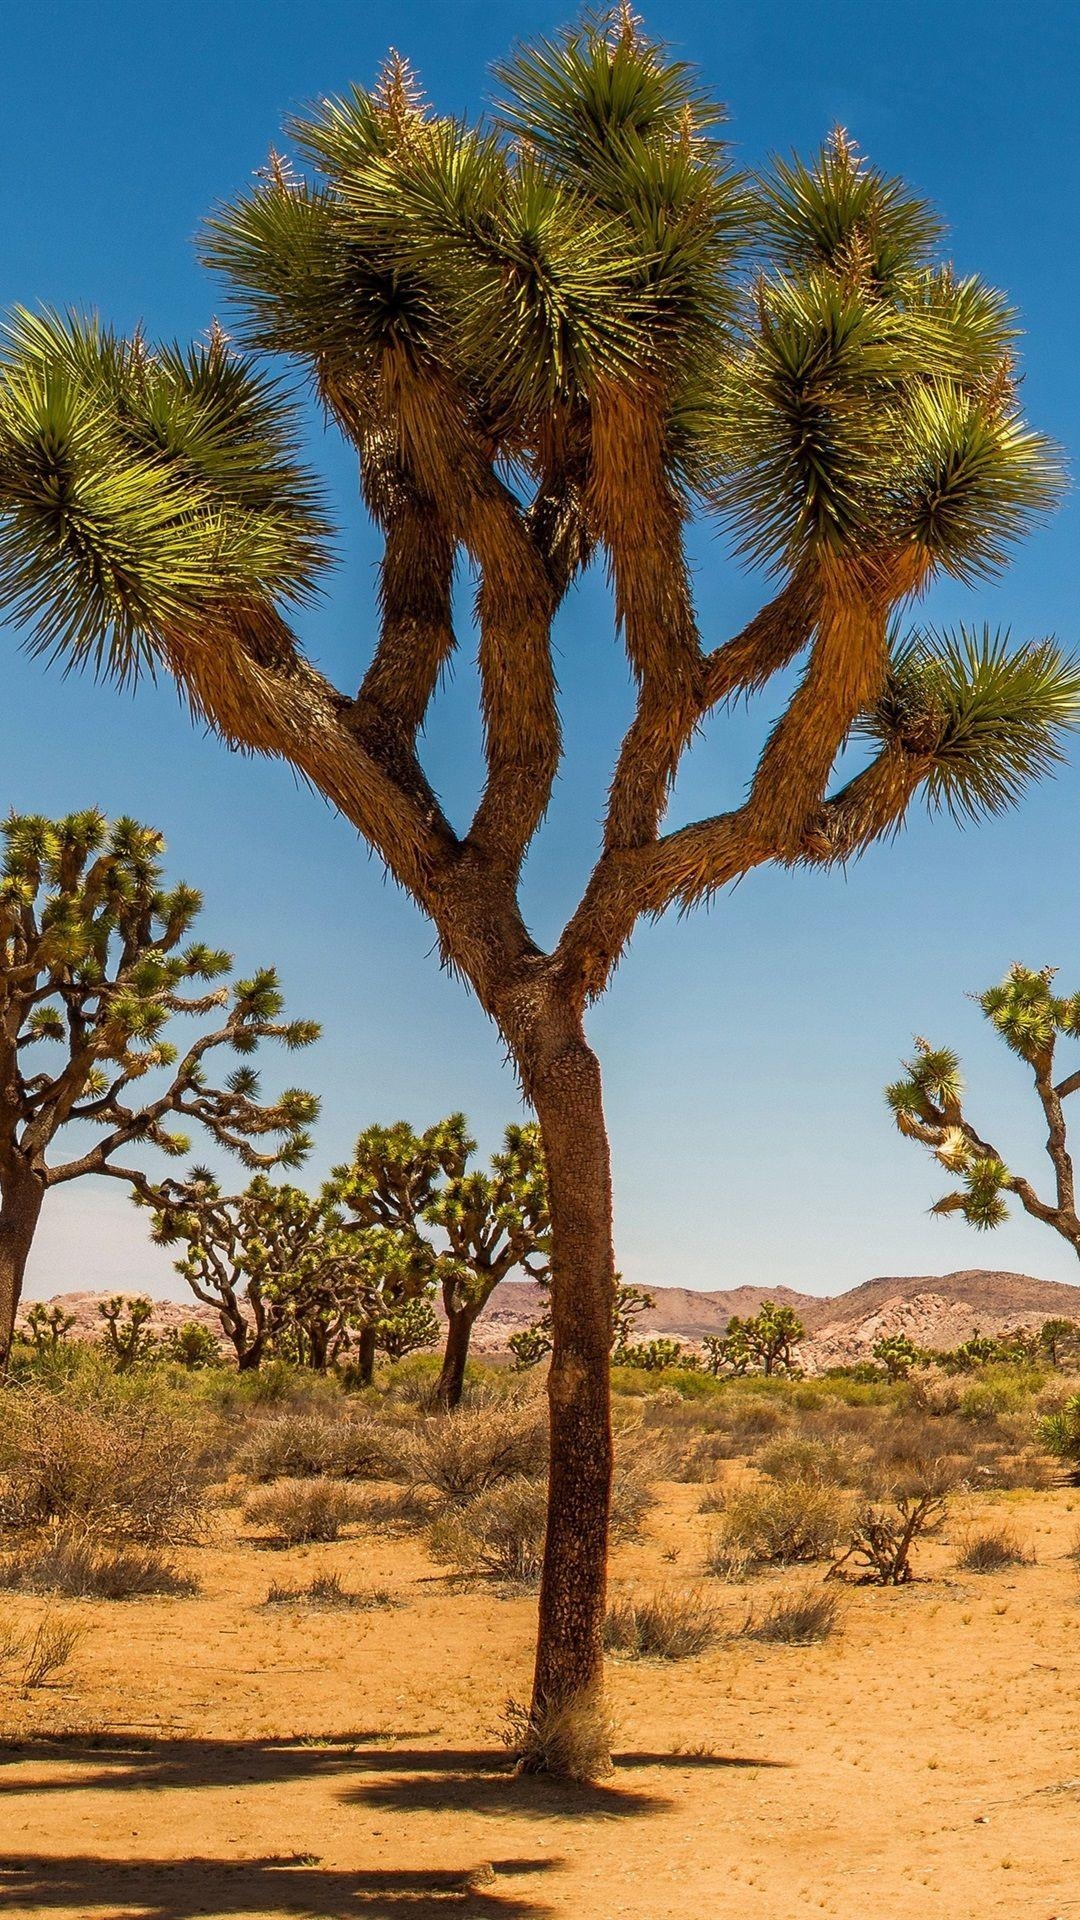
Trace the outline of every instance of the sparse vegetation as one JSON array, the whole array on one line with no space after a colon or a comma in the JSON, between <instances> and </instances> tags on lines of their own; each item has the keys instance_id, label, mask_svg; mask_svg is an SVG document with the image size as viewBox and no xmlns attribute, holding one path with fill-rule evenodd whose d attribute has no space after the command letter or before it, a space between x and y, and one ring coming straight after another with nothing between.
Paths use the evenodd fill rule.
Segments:
<instances>
[{"instance_id":1,"label":"sparse vegetation","mask_svg":"<svg viewBox=\"0 0 1080 1920\"><path fill-rule=\"evenodd\" d=\"M734 1491L723 1508L721 1528L710 1550L710 1560L744 1553L750 1561L787 1565L830 1558L850 1521L851 1501L847 1495L815 1478L794 1477L748 1485Z\"/></svg>"},{"instance_id":2,"label":"sparse vegetation","mask_svg":"<svg viewBox=\"0 0 1080 1920\"><path fill-rule=\"evenodd\" d=\"M150 1547L98 1544L84 1534L59 1530L40 1541L27 1546L0 1563L0 1588L78 1598L121 1600L145 1596L189 1596L198 1591L198 1582Z\"/></svg>"},{"instance_id":3,"label":"sparse vegetation","mask_svg":"<svg viewBox=\"0 0 1080 1920\"><path fill-rule=\"evenodd\" d=\"M852 1560L864 1570L858 1577L866 1584L885 1586L904 1586L914 1578L910 1555L917 1540L940 1523L945 1514L945 1495L940 1487L931 1483L909 1491L899 1491L890 1506L871 1504L862 1509L856 1520L847 1549L835 1562L832 1572L841 1575Z\"/></svg>"},{"instance_id":4,"label":"sparse vegetation","mask_svg":"<svg viewBox=\"0 0 1080 1920\"><path fill-rule=\"evenodd\" d=\"M315 1576L303 1587L287 1587L273 1582L263 1604L269 1608L282 1607L366 1612L396 1608L401 1605L400 1599L391 1590L381 1587L350 1589L343 1586L339 1575L332 1573Z\"/></svg>"},{"instance_id":5,"label":"sparse vegetation","mask_svg":"<svg viewBox=\"0 0 1080 1920\"><path fill-rule=\"evenodd\" d=\"M522 1586L537 1582L542 1564L546 1517L546 1488L540 1481L518 1478L490 1485L465 1503L455 1503L436 1519L428 1535L433 1556L466 1576L488 1575Z\"/></svg>"},{"instance_id":6,"label":"sparse vegetation","mask_svg":"<svg viewBox=\"0 0 1080 1920\"><path fill-rule=\"evenodd\" d=\"M1029 1562L1032 1558L1030 1551L1025 1550L1014 1529L1005 1524L996 1524L971 1533L965 1538L957 1555L957 1567L963 1571L982 1574L993 1573Z\"/></svg>"},{"instance_id":7,"label":"sparse vegetation","mask_svg":"<svg viewBox=\"0 0 1080 1920\"><path fill-rule=\"evenodd\" d=\"M838 1603L835 1593L823 1588L806 1587L796 1592L773 1597L760 1611L751 1608L741 1629L743 1637L763 1642L802 1646L825 1642L838 1628Z\"/></svg>"},{"instance_id":8,"label":"sparse vegetation","mask_svg":"<svg viewBox=\"0 0 1080 1920\"><path fill-rule=\"evenodd\" d=\"M196 1538L201 1524L206 1468L191 1411L157 1403L150 1390L124 1395L101 1370L91 1369L85 1379L54 1391L40 1385L12 1389L0 1397L0 1530L32 1528L55 1522L77 1525L97 1534L154 1544Z\"/></svg>"},{"instance_id":9,"label":"sparse vegetation","mask_svg":"<svg viewBox=\"0 0 1080 1920\"><path fill-rule=\"evenodd\" d=\"M664 1588L647 1597L632 1595L617 1600L609 1606L605 1623L605 1648L634 1659L653 1658L674 1661L692 1657L700 1653L715 1639L717 1631L715 1611L698 1592Z\"/></svg>"},{"instance_id":10,"label":"sparse vegetation","mask_svg":"<svg viewBox=\"0 0 1080 1920\"><path fill-rule=\"evenodd\" d=\"M255 1530L273 1536L277 1543L287 1546L318 1542L331 1542L339 1538L342 1530L358 1514L357 1500L351 1489L339 1482L310 1478L302 1480L281 1480L249 1496L244 1509L245 1522Z\"/></svg>"}]
</instances>

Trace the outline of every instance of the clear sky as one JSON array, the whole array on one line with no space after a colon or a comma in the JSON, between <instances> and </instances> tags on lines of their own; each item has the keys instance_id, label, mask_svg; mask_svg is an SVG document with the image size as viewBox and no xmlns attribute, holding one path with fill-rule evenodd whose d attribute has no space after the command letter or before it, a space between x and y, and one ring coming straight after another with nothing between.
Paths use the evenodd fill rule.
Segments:
<instances>
[{"instance_id":1,"label":"clear sky","mask_svg":"<svg viewBox=\"0 0 1080 1920\"><path fill-rule=\"evenodd\" d=\"M960 1046L970 1069L973 1117L1030 1171L1042 1172L1024 1073L991 1039L965 993L997 979L1011 960L1060 965L1067 985L1080 986L1080 901L1075 860L1080 803L1080 741L1072 765L1009 818L966 833L923 818L844 875L757 873L694 920L642 930L589 1028L603 1058L615 1157L618 1256L628 1280L711 1288L755 1282L832 1292L879 1274L935 1273L978 1263L1080 1281L1068 1247L1022 1218L990 1237L925 1213L942 1186L922 1153L895 1136L879 1093L914 1031ZM390 43L409 55L441 110L476 111L484 103L487 67L514 37L564 23L564 0L401 0L184 0L38 0L2 10L0 172L6 212L0 302L95 307L116 326L166 336L202 333L224 296L196 263L192 239L206 210L246 186L291 108L371 77ZM56 813L93 803L159 824L168 835L170 871L205 890L205 935L235 950L241 965L278 964L294 1010L325 1023L300 1075L325 1097L313 1174L344 1156L361 1125L402 1115L421 1125L463 1106L486 1148L520 1109L496 1036L460 987L437 970L430 929L382 876L349 829L280 766L242 761L193 730L166 686L126 696L28 660L6 632L0 693L0 806ZM1024 316L1027 411L1073 455L1080 436L1080 95L1080 11L1068 0L1018 10L997 0L756 0L752 7L655 0L646 24L695 61L728 109L737 155L751 166L777 150L813 148L838 120L872 158L934 199L948 223L956 263L1008 288ZM527 876L527 908L540 938L553 932L582 884L628 689L601 581L588 579L565 606L558 631L569 761ZM167 1257L147 1245L142 1221L115 1183L82 1183L52 1195L32 1265L31 1293L110 1285L174 1291ZM971 593L949 588L926 611L942 623L963 616L1080 643L1078 502L1074 492L1001 580ZM311 453L329 481L342 530L341 563L303 631L314 656L344 686L356 684L372 631L375 542L360 516L349 453L311 417ZM695 751L675 797L677 819L737 801L777 695L765 706L717 725ZM438 782L460 817L476 776L475 687L464 664L441 697L427 751ZM694 536L702 633L710 646L738 628L761 595L709 527Z\"/></svg>"}]
</instances>

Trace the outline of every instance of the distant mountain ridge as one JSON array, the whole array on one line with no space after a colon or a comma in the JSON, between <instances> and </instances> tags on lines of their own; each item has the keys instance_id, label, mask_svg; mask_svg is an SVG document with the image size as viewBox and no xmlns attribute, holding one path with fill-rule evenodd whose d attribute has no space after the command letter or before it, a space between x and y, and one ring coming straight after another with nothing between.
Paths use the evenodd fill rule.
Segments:
<instances>
[{"instance_id":1,"label":"distant mountain ridge","mask_svg":"<svg viewBox=\"0 0 1080 1920\"><path fill-rule=\"evenodd\" d=\"M696 1345L709 1333L723 1332L732 1315L752 1316L767 1299L794 1308L809 1335L800 1349L800 1361L810 1371L867 1358L875 1341L886 1333L905 1332L918 1345L937 1350L956 1346L977 1330L994 1335L1022 1326L1036 1327L1050 1317L1080 1318L1080 1287L997 1270L972 1269L931 1276L876 1277L836 1296L809 1295L786 1287L744 1287L711 1291L659 1286L649 1288L656 1305L638 1321L639 1337L663 1335ZM511 1334L531 1324L544 1311L545 1293L536 1283L504 1281L495 1291L475 1329L474 1344L478 1353L505 1354ZM58 1294L50 1301L74 1316L76 1337L101 1337L105 1329L96 1308L109 1291ZM218 1332L214 1310L192 1301L156 1301L150 1325L157 1333L194 1319Z\"/></svg>"}]
</instances>

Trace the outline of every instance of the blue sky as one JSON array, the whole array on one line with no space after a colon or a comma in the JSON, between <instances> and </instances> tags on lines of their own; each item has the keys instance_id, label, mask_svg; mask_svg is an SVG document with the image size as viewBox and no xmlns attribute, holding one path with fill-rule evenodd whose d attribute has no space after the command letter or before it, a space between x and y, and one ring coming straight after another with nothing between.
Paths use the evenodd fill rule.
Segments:
<instances>
[{"instance_id":1,"label":"blue sky","mask_svg":"<svg viewBox=\"0 0 1080 1920\"><path fill-rule=\"evenodd\" d=\"M1038 1137L1021 1068L992 1043L966 993L999 977L1012 959L1061 965L1065 983L1080 986L1080 896L1073 861L1080 793L1080 742L1072 764L1012 816L971 833L916 817L903 837L842 875L758 873L695 919L642 930L589 1028L603 1060L615 1157L618 1259L630 1280L704 1287L773 1282L829 1293L877 1274L933 1273L981 1263L1080 1281L1066 1245L1022 1218L989 1238L925 1214L941 1185L922 1156L895 1136L879 1094L915 1030L960 1046L971 1073L973 1117L1030 1171L1041 1173ZM0 166L6 209L0 302L95 307L116 325L168 336L202 333L224 296L196 264L192 239L212 203L242 190L291 111L318 93L369 80L390 43L409 55L440 109L473 112L485 101L486 69L515 36L557 28L570 10L561 4L404 4L263 0L42 0L4 10ZM7 631L0 697L0 806L57 812L91 803L156 822L168 833L170 870L206 892L205 934L235 950L241 966L276 962L295 1010L322 1019L326 1036L302 1069L325 1098L314 1174L344 1155L361 1125L402 1114L421 1124L463 1106L486 1148L520 1109L496 1036L461 988L437 970L430 930L338 821L282 767L242 761L192 729L166 686L125 696L27 660ZM758 0L750 9L660 0L646 23L700 65L710 89L728 104L736 154L751 166L777 150L813 148L838 120L877 163L907 176L944 214L956 263L1008 288L1024 318L1027 410L1075 458L1080 432L1076 314L1080 307L1080 13L1065 0L1017 13L991 1ZM566 606L558 630L569 761L526 881L527 907L540 937L553 933L581 886L628 690L602 582L589 578ZM115 1284L173 1291L169 1266L117 1185L82 1183L52 1196L31 1270L30 1292ZM986 620L1080 644L1076 492L999 581L970 593L950 588L930 601L930 618ZM349 452L311 417L311 445L342 526L341 563L303 630L313 655L345 686L357 682L372 628L375 543L359 512ZM677 818L712 811L738 798L776 697L714 728L693 754L675 799ZM475 687L465 664L439 699L427 759L452 806L464 811L476 773ZM707 526L694 539L701 626L708 645L738 628L761 594Z\"/></svg>"}]
</instances>

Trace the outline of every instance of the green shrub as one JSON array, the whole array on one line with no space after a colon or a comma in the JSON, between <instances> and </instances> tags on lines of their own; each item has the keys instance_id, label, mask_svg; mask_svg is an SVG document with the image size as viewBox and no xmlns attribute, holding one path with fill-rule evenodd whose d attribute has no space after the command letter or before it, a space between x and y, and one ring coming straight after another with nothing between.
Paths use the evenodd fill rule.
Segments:
<instances>
[{"instance_id":1,"label":"green shrub","mask_svg":"<svg viewBox=\"0 0 1080 1920\"><path fill-rule=\"evenodd\" d=\"M629 1597L614 1601L607 1611L604 1632L605 1648L634 1659L651 1658L675 1661L698 1655L716 1638L716 1611L696 1592L661 1589L648 1598Z\"/></svg>"},{"instance_id":2,"label":"green shrub","mask_svg":"<svg viewBox=\"0 0 1080 1920\"><path fill-rule=\"evenodd\" d=\"M1047 1452L1066 1463L1074 1471L1080 1469L1080 1394L1071 1397L1057 1410L1042 1417L1038 1424L1039 1437Z\"/></svg>"}]
</instances>

